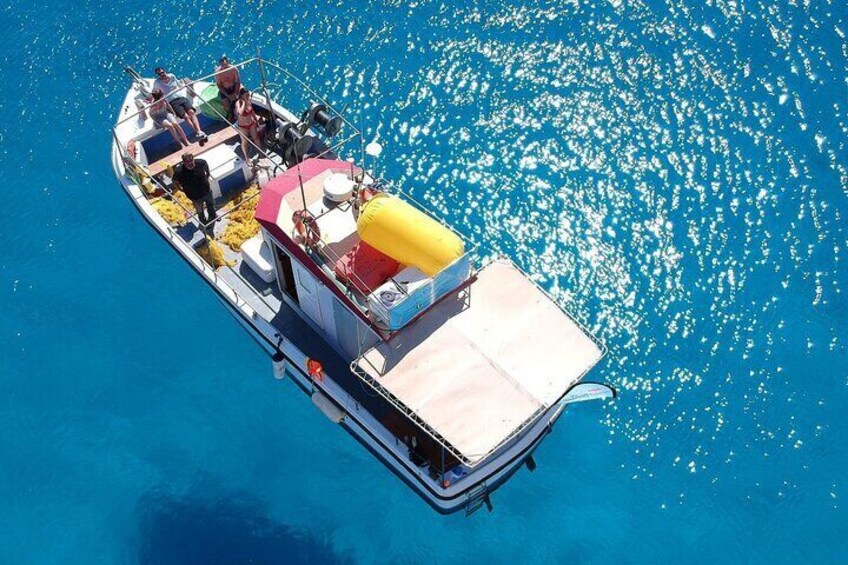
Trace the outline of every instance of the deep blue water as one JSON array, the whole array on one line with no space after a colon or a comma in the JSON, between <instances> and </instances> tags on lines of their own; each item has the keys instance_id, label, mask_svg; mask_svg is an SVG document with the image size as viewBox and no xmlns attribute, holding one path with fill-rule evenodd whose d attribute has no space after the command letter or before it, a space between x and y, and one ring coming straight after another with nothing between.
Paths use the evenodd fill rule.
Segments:
<instances>
[{"instance_id":1,"label":"deep blue water","mask_svg":"<svg viewBox=\"0 0 848 565\"><path fill-rule=\"evenodd\" d=\"M267 1L66 3L50 0L1 6L0 183L3 187L0 258L0 563L539 562L848 562L845 466L848 398L846 226L848 207L848 8L845 3L728 0L485 2L359 2L324 4ZM139 218L115 182L109 163L110 127L128 85L120 67L128 63L147 73L161 63L181 75L207 74L222 51L241 60L261 52L299 71L386 146L378 167L477 241L484 253L507 252L606 342L611 352L592 375L621 389L614 405L580 405L569 412L537 453L538 471L522 471L494 496L495 513L445 517L436 514L344 432L330 424L292 384L273 380L268 360L218 303L209 289ZM295 107L306 101L282 94Z\"/></svg>"}]
</instances>

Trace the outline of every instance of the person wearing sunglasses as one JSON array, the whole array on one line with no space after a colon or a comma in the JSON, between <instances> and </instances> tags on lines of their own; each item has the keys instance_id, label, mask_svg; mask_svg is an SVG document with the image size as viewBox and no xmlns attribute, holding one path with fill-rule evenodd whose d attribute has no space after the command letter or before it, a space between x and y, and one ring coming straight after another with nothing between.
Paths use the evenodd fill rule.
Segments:
<instances>
[{"instance_id":1,"label":"person wearing sunglasses","mask_svg":"<svg viewBox=\"0 0 848 565\"><path fill-rule=\"evenodd\" d=\"M160 66L155 69L156 78L154 81L154 88L158 88L164 95L178 117L185 120L194 130L198 140L202 146L208 137L202 130L197 117L195 109L188 97L181 95L180 91L185 85L185 81L181 81L172 73L167 73L165 69Z\"/></svg>"},{"instance_id":2,"label":"person wearing sunglasses","mask_svg":"<svg viewBox=\"0 0 848 565\"><path fill-rule=\"evenodd\" d=\"M214 201L209 181L210 175L208 163L203 159L195 158L193 154L186 152L181 155L181 164L176 167L173 177L176 187L183 192L193 203L203 232L209 237L214 237L214 225L217 220Z\"/></svg>"}]
</instances>

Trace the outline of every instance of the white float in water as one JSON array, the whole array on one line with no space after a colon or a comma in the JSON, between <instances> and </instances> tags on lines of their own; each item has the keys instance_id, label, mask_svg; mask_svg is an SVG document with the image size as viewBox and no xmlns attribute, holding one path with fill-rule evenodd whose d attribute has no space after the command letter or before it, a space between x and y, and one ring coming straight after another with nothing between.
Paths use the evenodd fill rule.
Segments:
<instances>
[{"instance_id":1,"label":"white float in water","mask_svg":"<svg viewBox=\"0 0 848 565\"><path fill-rule=\"evenodd\" d=\"M365 152L366 150L366 154L374 158L379 157L383 149L381 144L375 139L366 145Z\"/></svg>"}]
</instances>

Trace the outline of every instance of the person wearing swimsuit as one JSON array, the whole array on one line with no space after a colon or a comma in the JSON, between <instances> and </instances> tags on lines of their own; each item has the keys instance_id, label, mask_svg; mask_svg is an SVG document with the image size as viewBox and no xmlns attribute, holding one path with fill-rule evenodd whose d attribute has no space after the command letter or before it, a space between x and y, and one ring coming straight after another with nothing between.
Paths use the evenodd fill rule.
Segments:
<instances>
[{"instance_id":1,"label":"person wearing swimsuit","mask_svg":"<svg viewBox=\"0 0 848 565\"><path fill-rule=\"evenodd\" d=\"M163 128L168 129L175 141L182 147L188 147L190 144L169 102L164 97L163 92L157 88L152 91L153 101L149 108L150 116L156 125Z\"/></svg>"},{"instance_id":2,"label":"person wearing swimsuit","mask_svg":"<svg viewBox=\"0 0 848 565\"><path fill-rule=\"evenodd\" d=\"M235 103L235 107L237 118L238 128L241 138L241 143L244 159L247 160L249 155L248 150L247 136L249 135L260 150L262 146L258 129L259 121L252 105L250 92L246 88L241 88L238 98Z\"/></svg>"},{"instance_id":3,"label":"person wearing swimsuit","mask_svg":"<svg viewBox=\"0 0 848 565\"><path fill-rule=\"evenodd\" d=\"M226 55L220 57L219 64L215 70L215 78L219 91L219 96L227 113L226 117L228 121L233 121L233 107L236 100L238 99L239 93L242 88L238 69L230 64Z\"/></svg>"}]
</instances>

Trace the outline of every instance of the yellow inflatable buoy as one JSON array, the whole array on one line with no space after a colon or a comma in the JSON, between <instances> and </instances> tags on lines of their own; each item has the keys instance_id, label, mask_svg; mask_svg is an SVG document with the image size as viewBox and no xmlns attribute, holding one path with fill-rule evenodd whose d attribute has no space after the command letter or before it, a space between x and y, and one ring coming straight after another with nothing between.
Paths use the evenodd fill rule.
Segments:
<instances>
[{"instance_id":1,"label":"yellow inflatable buoy","mask_svg":"<svg viewBox=\"0 0 848 565\"><path fill-rule=\"evenodd\" d=\"M379 193L363 205L357 223L357 230L360 236L366 243L399 262L405 265L415 266L431 278L464 254L464 244L456 234L446 227L396 196Z\"/></svg>"}]
</instances>

